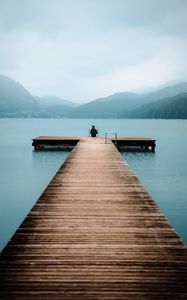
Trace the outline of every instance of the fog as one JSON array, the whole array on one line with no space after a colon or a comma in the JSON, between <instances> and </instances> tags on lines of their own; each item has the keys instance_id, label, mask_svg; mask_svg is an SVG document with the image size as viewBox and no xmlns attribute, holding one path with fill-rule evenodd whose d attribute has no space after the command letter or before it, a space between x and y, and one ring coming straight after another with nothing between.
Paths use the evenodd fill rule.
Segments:
<instances>
[{"instance_id":1,"label":"fog","mask_svg":"<svg viewBox=\"0 0 187 300\"><path fill-rule=\"evenodd\" d=\"M42 96L52 94L71 100L84 102L99 97L108 95L119 91L134 90L143 90L169 82L187 81L187 62L186 58L187 46L187 0L181 0L59 0L0 0L0 73L15 79L21 83L34 95Z\"/></svg>"}]
</instances>

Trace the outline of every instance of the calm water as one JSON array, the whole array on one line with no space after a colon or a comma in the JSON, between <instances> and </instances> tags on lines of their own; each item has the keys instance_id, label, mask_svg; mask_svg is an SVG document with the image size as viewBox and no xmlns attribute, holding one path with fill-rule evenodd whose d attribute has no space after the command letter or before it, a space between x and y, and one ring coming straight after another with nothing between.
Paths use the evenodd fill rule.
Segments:
<instances>
[{"instance_id":1,"label":"calm water","mask_svg":"<svg viewBox=\"0 0 187 300\"><path fill-rule=\"evenodd\" d=\"M187 159L187 121L183 120L91 120L84 119L82 120L68 119L0 119L0 249L2 249L25 217L44 189L69 154L65 152L33 152L31 145L31 139L40 135L78 135L87 136L89 128L94 123L99 130L100 136L103 136L105 132L117 132L119 136L150 136L157 139L156 153L125 153L123 155L162 210L185 243L187 244Z\"/></svg>"}]
</instances>

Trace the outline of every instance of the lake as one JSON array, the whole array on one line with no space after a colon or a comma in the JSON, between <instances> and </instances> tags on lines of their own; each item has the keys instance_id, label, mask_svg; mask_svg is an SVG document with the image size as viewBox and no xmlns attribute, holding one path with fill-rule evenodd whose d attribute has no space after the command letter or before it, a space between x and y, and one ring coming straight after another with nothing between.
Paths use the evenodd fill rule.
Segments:
<instances>
[{"instance_id":1,"label":"lake","mask_svg":"<svg viewBox=\"0 0 187 300\"><path fill-rule=\"evenodd\" d=\"M0 250L4 247L30 210L40 195L61 165L65 160L69 154L68 152L49 151L39 152L34 152L31 145L33 138L42 135L88 136L89 128L93 124L98 128L100 136L104 136L104 132L117 132L119 136L150 136L157 140L156 153L121 153L128 162L130 166L166 216L181 238L187 245L187 150L187 120L122 120L98 119L94 120L88 119L0 119Z\"/></svg>"}]
</instances>

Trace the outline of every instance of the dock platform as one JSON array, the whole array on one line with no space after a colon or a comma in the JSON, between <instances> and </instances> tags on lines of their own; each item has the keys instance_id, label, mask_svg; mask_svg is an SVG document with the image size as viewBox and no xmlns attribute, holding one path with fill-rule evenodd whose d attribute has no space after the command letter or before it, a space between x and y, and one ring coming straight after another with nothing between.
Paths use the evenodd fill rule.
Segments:
<instances>
[{"instance_id":1,"label":"dock platform","mask_svg":"<svg viewBox=\"0 0 187 300\"><path fill-rule=\"evenodd\" d=\"M113 142L117 148L118 150L127 151L131 150L142 151L150 151L155 152L156 142L156 140L152 138L148 137L125 137L109 138L108 136L107 141L105 138L105 143L108 143ZM35 150L44 150L49 149L49 150L53 149L58 150L56 149L63 150L61 149L67 150L71 149L80 141L86 139L82 137L74 137L52 136L40 136L40 137L33 139L33 141L32 146L33 144Z\"/></svg>"},{"instance_id":2,"label":"dock platform","mask_svg":"<svg viewBox=\"0 0 187 300\"><path fill-rule=\"evenodd\" d=\"M109 300L172 300L187 299L187 249L158 207L118 151L113 143L105 144L104 139L85 138L78 142L65 162L60 168L1 254L0 259L0 299L7 300Z\"/></svg>"}]
</instances>

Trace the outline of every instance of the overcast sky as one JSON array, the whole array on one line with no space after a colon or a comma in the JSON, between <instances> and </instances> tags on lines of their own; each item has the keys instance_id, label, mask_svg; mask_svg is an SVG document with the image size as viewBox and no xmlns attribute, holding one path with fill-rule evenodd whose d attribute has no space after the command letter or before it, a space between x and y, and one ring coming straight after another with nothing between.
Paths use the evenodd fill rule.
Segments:
<instances>
[{"instance_id":1,"label":"overcast sky","mask_svg":"<svg viewBox=\"0 0 187 300\"><path fill-rule=\"evenodd\" d=\"M156 86L168 82L187 81L187 0L0 0L0 74L6 75L22 83L32 94L40 96L53 94L74 101L86 101L121 91L144 89L150 86Z\"/></svg>"}]
</instances>

